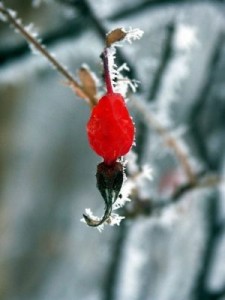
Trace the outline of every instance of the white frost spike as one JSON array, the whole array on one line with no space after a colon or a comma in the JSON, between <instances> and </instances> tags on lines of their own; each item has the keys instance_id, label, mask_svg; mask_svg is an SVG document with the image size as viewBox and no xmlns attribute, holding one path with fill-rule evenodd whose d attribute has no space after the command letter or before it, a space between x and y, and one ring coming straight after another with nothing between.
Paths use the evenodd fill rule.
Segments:
<instances>
[{"instance_id":1,"label":"white frost spike","mask_svg":"<svg viewBox=\"0 0 225 300\"><path fill-rule=\"evenodd\" d=\"M36 32L33 24L34 23L30 23L30 24L24 27L25 29L32 37L37 38L38 36L37 30Z\"/></svg>"},{"instance_id":2,"label":"white frost spike","mask_svg":"<svg viewBox=\"0 0 225 300\"><path fill-rule=\"evenodd\" d=\"M130 69L127 64L128 63L123 63L117 70L118 73L122 72L123 70L130 71Z\"/></svg>"},{"instance_id":3,"label":"white frost spike","mask_svg":"<svg viewBox=\"0 0 225 300\"><path fill-rule=\"evenodd\" d=\"M16 18L17 14L16 11L15 11L11 9L7 9L7 10L12 17L15 18Z\"/></svg>"},{"instance_id":4,"label":"white frost spike","mask_svg":"<svg viewBox=\"0 0 225 300\"><path fill-rule=\"evenodd\" d=\"M121 221L122 220L126 217L122 216L119 216L118 214L112 213L108 221L108 223L110 226L114 226L115 225L119 226Z\"/></svg>"},{"instance_id":5,"label":"white frost spike","mask_svg":"<svg viewBox=\"0 0 225 300\"><path fill-rule=\"evenodd\" d=\"M133 181L128 180L123 184L120 195L117 199L113 205L113 210L116 210L124 206L126 202L130 202L132 200L129 197L134 187Z\"/></svg>"},{"instance_id":6,"label":"white frost spike","mask_svg":"<svg viewBox=\"0 0 225 300\"><path fill-rule=\"evenodd\" d=\"M139 40L143 35L144 33L145 32L139 29L140 28L136 28L132 29L131 26L128 30L124 29L122 30L126 33L126 37L123 39L129 43L132 43L133 40Z\"/></svg>"},{"instance_id":7,"label":"white frost spike","mask_svg":"<svg viewBox=\"0 0 225 300\"><path fill-rule=\"evenodd\" d=\"M40 55L40 54L39 50L32 44L30 43L28 44L31 51L34 55Z\"/></svg>"}]
</instances>

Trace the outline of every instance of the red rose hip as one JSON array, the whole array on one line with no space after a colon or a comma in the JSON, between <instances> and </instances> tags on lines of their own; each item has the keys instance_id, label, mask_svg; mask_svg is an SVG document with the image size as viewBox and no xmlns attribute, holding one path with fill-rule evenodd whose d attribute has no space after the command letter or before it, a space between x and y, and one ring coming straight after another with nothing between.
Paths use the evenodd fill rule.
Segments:
<instances>
[{"instance_id":1,"label":"red rose hip","mask_svg":"<svg viewBox=\"0 0 225 300\"><path fill-rule=\"evenodd\" d=\"M98 103L93 109L89 120L87 124L87 130L88 138L90 145L95 152L104 159L105 164L110 165L116 162L119 157L127 154L132 146L134 139L134 134L135 130L133 122L130 116L123 98L119 93L108 93L100 99Z\"/></svg>"}]
</instances>

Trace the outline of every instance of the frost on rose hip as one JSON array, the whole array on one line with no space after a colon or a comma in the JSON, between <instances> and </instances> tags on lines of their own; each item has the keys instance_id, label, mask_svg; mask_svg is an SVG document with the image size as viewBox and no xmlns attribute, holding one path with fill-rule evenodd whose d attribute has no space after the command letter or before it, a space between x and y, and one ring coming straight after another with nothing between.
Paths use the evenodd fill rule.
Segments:
<instances>
[{"instance_id":1,"label":"frost on rose hip","mask_svg":"<svg viewBox=\"0 0 225 300\"><path fill-rule=\"evenodd\" d=\"M87 129L88 139L90 144L92 148L99 156L103 157L105 163L109 165L115 163L118 158L127 154L132 146L134 139L134 133L135 131L133 122L130 116L123 98L119 93L108 93L100 99L98 103L93 109L89 120L87 124Z\"/></svg>"}]
</instances>

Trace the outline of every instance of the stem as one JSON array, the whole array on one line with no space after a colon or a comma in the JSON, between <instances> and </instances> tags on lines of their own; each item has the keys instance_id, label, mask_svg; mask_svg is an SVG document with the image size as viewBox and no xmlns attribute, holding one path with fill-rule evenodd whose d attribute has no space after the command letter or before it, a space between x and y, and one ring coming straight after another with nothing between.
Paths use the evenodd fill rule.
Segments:
<instances>
[{"instance_id":1,"label":"stem","mask_svg":"<svg viewBox=\"0 0 225 300\"><path fill-rule=\"evenodd\" d=\"M104 78L107 90L107 93L113 93L113 89L110 73L109 67L108 52L108 48L106 47L103 52L102 55L103 64L104 70Z\"/></svg>"}]
</instances>

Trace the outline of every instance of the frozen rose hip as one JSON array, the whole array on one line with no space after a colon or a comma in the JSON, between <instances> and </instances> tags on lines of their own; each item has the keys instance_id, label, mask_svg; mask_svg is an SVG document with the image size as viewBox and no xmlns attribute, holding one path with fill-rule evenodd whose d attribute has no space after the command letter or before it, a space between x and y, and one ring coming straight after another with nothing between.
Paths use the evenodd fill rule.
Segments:
<instances>
[{"instance_id":1,"label":"frozen rose hip","mask_svg":"<svg viewBox=\"0 0 225 300\"><path fill-rule=\"evenodd\" d=\"M104 159L105 164L110 165L116 162L119 157L127 154L132 146L134 139L134 131L135 131L133 122L130 116L123 98L119 93L108 93L100 99L98 103L93 109L89 120L87 124L87 132L90 145L95 152Z\"/></svg>"}]
</instances>

